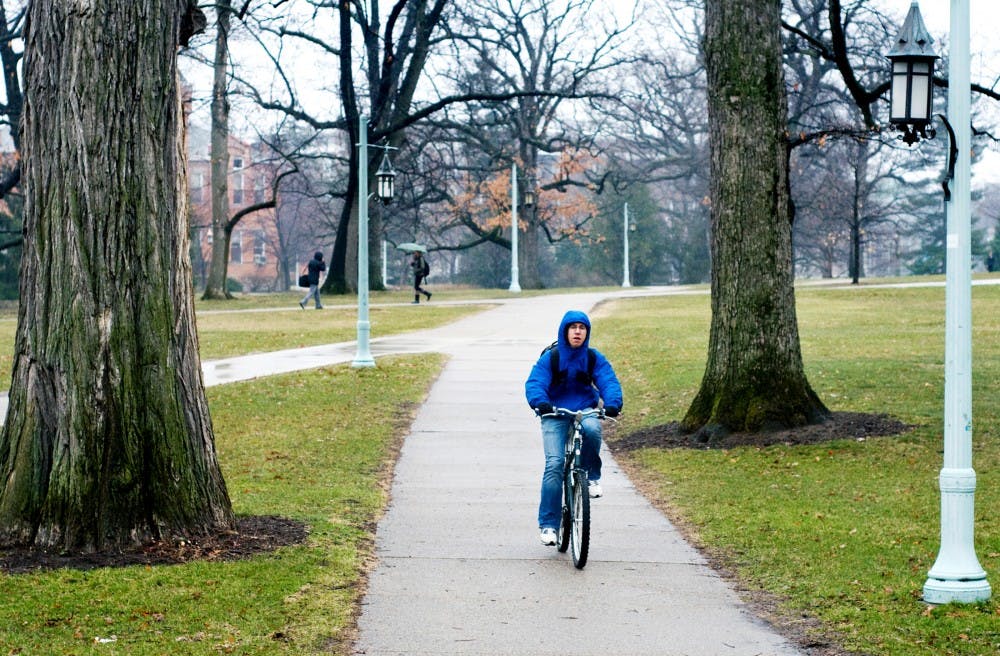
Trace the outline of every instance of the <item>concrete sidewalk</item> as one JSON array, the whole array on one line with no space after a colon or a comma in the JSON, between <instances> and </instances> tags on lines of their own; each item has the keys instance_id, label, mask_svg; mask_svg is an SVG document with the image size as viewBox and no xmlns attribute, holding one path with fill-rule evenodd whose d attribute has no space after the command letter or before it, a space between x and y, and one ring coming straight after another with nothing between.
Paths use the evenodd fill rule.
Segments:
<instances>
[{"instance_id":1,"label":"concrete sidewalk","mask_svg":"<svg viewBox=\"0 0 1000 656\"><path fill-rule=\"evenodd\" d=\"M540 350L554 339L560 318L567 309L589 310L607 295L578 295L512 300L495 309L424 334L421 338L452 357L430 392L406 438L396 469L389 509L377 528L377 562L363 606L354 654L373 656L429 654L503 655L572 654L609 656L650 654L732 656L800 654L798 650L752 614L729 587L632 486L606 451L602 483L606 496L593 502L590 557L584 571L575 570L570 557L538 542L536 516L543 457L538 420L524 402L523 383ZM600 349L601 335L595 334L594 345Z\"/></svg>"}]
</instances>

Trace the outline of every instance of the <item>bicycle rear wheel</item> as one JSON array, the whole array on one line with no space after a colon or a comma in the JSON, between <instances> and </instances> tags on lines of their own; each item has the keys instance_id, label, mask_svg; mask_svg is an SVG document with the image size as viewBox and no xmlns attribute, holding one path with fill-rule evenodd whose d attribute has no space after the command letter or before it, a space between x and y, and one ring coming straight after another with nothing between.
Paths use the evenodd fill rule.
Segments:
<instances>
[{"instance_id":1,"label":"bicycle rear wheel","mask_svg":"<svg viewBox=\"0 0 1000 656\"><path fill-rule=\"evenodd\" d=\"M587 473L581 468L573 471L572 498L569 508L572 515L571 520L572 528L570 538L574 566L578 569L582 569L586 564L589 550L590 508Z\"/></svg>"}]
</instances>

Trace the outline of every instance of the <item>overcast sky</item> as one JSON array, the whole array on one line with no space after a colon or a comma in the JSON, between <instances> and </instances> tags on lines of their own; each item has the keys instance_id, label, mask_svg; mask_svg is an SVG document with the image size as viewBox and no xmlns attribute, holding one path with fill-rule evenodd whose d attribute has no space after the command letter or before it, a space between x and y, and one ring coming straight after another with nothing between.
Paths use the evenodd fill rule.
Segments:
<instances>
[{"instance_id":1,"label":"overcast sky","mask_svg":"<svg viewBox=\"0 0 1000 656\"><path fill-rule=\"evenodd\" d=\"M970 24L972 61L971 66L973 80L989 84L1000 75L1000 57L997 56L1000 51L997 32L1000 28L1000 2L996 0L968 0L971 18ZM935 40L935 49L940 55L950 41L950 11L953 0L921 0L919 4L920 10L928 29ZM879 0L883 5L901 21L912 3L908 0Z\"/></svg>"},{"instance_id":2,"label":"overcast sky","mask_svg":"<svg viewBox=\"0 0 1000 656\"><path fill-rule=\"evenodd\" d=\"M972 81L983 85L1000 87L997 83L1000 78L1000 0L967 0L970 8L971 41L970 45L972 56L970 64ZM934 41L935 51L939 54L946 54L950 36L950 15L951 5L958 0L919 0L921 14ZM992 144L987 150L987 156L975 168L978 181L985 179L1000 182L1000 147ZM911 4L911 0L874 0L882 9L901 23ZM886 52L892 45L886 44ZM939 72L947 76L947 70ZM210 87L210 78L206 85ZM240 118L233 117L238 122Z\"/></svg>"}]
</instances>

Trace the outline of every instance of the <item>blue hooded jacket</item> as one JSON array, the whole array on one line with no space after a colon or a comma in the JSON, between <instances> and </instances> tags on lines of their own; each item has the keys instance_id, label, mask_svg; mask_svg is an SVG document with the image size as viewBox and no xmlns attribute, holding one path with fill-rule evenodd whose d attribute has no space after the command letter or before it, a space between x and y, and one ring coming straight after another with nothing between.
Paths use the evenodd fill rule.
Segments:
<instances>
[{"instance_id":1,"label":"blue hooded jacket","mask_svg":"<svg viewBox=\"0 0 1000 656\"><path fill-rule=\"evenodd\" d=\"M534 365L525 384L525 393L529 406L536 409L539 404L546 403L571 410L579 410L596 407L599 399L603 399L605 407L622 408L623 402L621 386L611 365L605 356L594 348L595 360L592 384L588 380L588 351L591 334L591 325L588 317L583 311L571 310L565 314L560 324L557 345L559 352L559 370L564 373L557 378L552 375L550 354L546 350ZM572 348L567 341L567 331L569 324L580 322L587 326L587 336L580 348Z\"/></svg>"}]
</instances>

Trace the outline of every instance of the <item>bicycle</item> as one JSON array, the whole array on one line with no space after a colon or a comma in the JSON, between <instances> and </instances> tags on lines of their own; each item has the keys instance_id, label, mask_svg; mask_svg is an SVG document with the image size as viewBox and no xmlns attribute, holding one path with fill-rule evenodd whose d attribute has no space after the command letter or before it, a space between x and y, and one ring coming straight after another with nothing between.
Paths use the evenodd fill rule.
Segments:
<instances>
[{"instance_id":1,"label":"bicycle","mask_svg":"<svg viewBox=\"0 0 1000 656\"><path fill-rule=\"evenodd\" d=\"M583 569L587 561L589 549L590 525L590 503L588 473L581 465L582 433L582 421L588 417L596 417L602 420L606 418L603 409L591 409L576 411L555 407L553 412L542 416L551 417L569 417L573 420L566 439L563 479L563 502L559 528L557 532L557 548L559 552L566 552L570 547L574 566L578 569Z\"/></svg>"}]
</instances>

